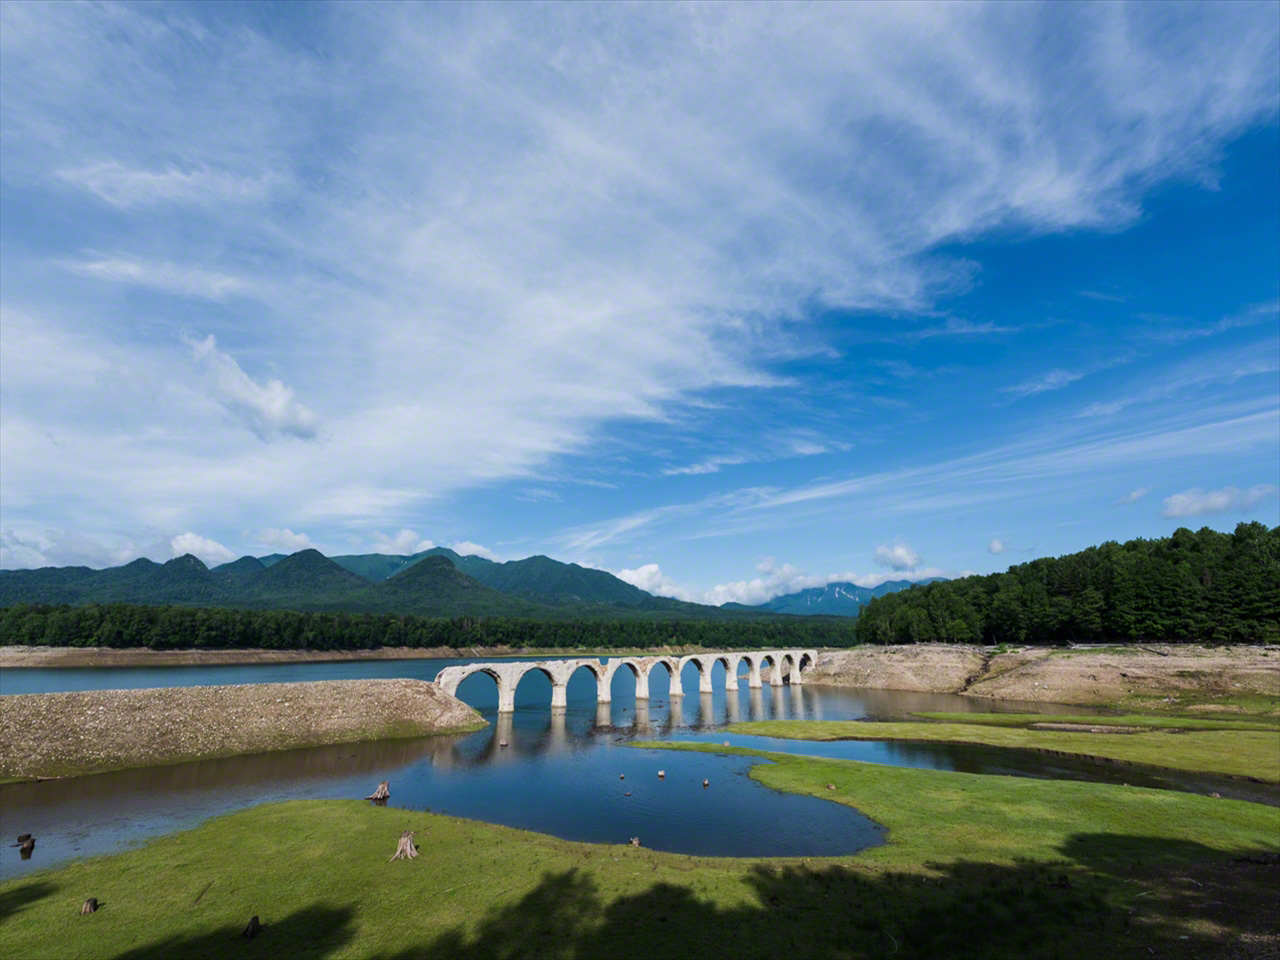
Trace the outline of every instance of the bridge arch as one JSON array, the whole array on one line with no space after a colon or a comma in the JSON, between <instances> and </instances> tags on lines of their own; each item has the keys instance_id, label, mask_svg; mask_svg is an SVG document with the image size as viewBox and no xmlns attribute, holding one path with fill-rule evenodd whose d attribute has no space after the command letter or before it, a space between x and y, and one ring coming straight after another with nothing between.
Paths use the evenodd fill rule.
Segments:
<instances>
[{"instance_id":1,"label":"bridge arch","mask_svg":"<svg viewBox=\"0 0 1280 960\"><path fill-rule=\"evenodd\" d=\"M595 681L597 689L597 703L611 703L611 694L610 683L613 676L602 663L597 660L582 660L573 662L572 666L567 670L564 677L567 697L567 685L578 672L585 669Z\"/></svg>"},{"instance_id":2,"label":"bridge arch","mask_svg":"<svg viewBox=\"0 0 1280 960\"><path fill-rule=\"evenodd\" d=\"M648 672L644 670L636 658L627 657L609 661L606 670L606 677L604 690L611 701L611 686L614 676L623 669L627 669L631 671L635 679L635 699L647 701L649 699Z\"/></svg>"}]
</instances>

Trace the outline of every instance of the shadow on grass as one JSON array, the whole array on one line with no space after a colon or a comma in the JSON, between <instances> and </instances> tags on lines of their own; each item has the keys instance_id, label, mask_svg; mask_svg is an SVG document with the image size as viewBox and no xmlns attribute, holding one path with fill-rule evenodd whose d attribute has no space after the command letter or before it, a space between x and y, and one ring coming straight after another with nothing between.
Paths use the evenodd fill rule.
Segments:
<instances>
[{"instance_id":1,"label":"shadow on grass","mask_svg":"<svg viewBox=\"0 0 1280 960\"><path fill-rule=\"evenodd\" d=\"M56 888L53 884L42 881L33 881L13 888L0 895L0 921L19 911L28 904L33 903L55 892Z\"/></svg>"},{"instance_id":2,"label":"shadow on grass","mask_svg":"<svg viewBox=\"0 0 1280 960\"><path fill-rule=\"evenodd\" d=\"M277 921L264 917L262 931L251 941L241 939L243 926L225 927L211 933L189 937L175 937L142 946L117 955L115 960L154 960L158 958L199 958L306 956L325 956L347 944L352 935L351 927L354 911L349 908L313 906L298 911Z\"/></svg>"},{"instance_id":3,"label":"shadow on grass","mask_svg":"<svg viewBox=\"0 0 1280 960\"><path fill-rule=\"evenodd\" d=\"M725 909L696 895L697 874L690 874L691 887L659 883L642 892L605 902L590 875L577 869L551 874L518 902L492 912L470 929L461 926L383 960L549 957L896 957L1186 957L1267 955L1275 949L1277 865L1240 862L1197 844L1110 835L1081 835L1064 845L1062 863L1003 866L966 862L930 865L935 874L869 873L843 866L756 868L747 877L748 903Z\"/></svg>"}]
</instances>

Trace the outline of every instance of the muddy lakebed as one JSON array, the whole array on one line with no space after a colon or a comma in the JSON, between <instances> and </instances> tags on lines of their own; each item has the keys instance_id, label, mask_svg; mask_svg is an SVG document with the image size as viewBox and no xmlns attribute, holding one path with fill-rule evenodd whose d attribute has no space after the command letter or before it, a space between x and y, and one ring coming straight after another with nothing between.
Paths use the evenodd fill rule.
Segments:
<instances>
[{"instance_id":1,"label":"muddy lakebed","mask_svg":"<svg viewBox=\"0 0 1280 960\"><path fill-rule=\"evenodd\" d=\"M387 779L393 808L451 814L586 842L625 843L634 836L653 849L702 856L826 856L851 854L884 841L881 828L851 807L818 798L775 792L748 777L754 758L643 749L625 745L635 739L724 743L779 752L973 773L1120 783L1260 799L1266 795L1241 782L1034 752L958 744L875 741L807 742L730 734L720 727L741 720L801 719L808 720L904 719L916 711L1087 713L1087 709L1039 703L979 700L954 695L836 687L810 684L724 691L724 666L716 664L712 693L670 698L666 672L654 670L648 703L635 701L633 674L620 670L613 680L613 703L597 705L595 679L580 669L569 682L565 710L551 711L551 682L531 672L517 689L515 714L498 715L496 686L486 675L473 676L460 685L458 697L478 710L491 725L472 734L327 746L207 760L46 781L0 784L0 837L29 833L39 838L34 856L22 862L16 849L0 846L0 872L6 877L71 859L125 849L155 835L190 828L207 818L262 803L301 798L359 798ZM208 666L7 669L0 672L0 694L85 690L406 677L431 680L441 668L468 660L384 660ZM696 667L688 665L683 688L697 690Z\"/></svg>"}]
</instances>

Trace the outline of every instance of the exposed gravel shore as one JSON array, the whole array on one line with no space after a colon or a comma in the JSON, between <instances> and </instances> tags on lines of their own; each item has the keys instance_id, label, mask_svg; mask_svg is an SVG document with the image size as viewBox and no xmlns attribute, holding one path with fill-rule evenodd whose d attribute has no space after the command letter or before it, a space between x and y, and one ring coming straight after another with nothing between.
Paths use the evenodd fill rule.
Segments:
<instances>
[{"instance_id":1,"label":"exposed gravel shore","mask_svg":"<svg viewBox=\"0 0 1280 960\"><path fill-rule=\"evenodd\" d=\"M1085 705L1136 705L1159 698L1172 708L1183 702L1188 709L1215 709L1196 701L1250 698L1262 701L1280 701L1280 649L1254 646L1210 647L1188 644L1093 648L1024 648L998 654L980 647L957 645L872 646L820 654L816 669L805 678L814 683L942 693L962 693L972 697ZM1259 701L1251 709L1267 709Z\"/></svg>"},{"instance_id":2,"label":"exposed gravel shore","mask_svg":"<svg viewBox=\"0 0 1280 960\"><path fill-rule=\"evenodd\" d=\"M59 776L239 754L367 740L410 737L477 729L485 723L477 712L429 683L408 678L94 691L0 696L0 779Z\"/></svg>"}]
</instances>

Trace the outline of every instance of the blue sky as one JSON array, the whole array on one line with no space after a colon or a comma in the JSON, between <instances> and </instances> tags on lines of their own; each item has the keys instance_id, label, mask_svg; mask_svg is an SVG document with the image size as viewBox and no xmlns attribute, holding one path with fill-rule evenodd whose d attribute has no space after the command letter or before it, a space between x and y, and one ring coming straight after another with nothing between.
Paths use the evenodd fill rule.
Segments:
<instances>
[{"instance_id":1,"label":"blue sky","mask_svg":"<svg viewBox=\"0 0 1280 960\"><path fill-rule=\"evenodd\" d=\"M542 553L611 570L649 590L696 600L753 602L821 582L979 573L1101 542L1252 519L1280 523L1280 4L1083 5L145 5L0 5L0 566L101 565L194 552L207 562L318 545L325 553L408 552L434 543L504 559Z\"/></svg>"}]
</instances>

